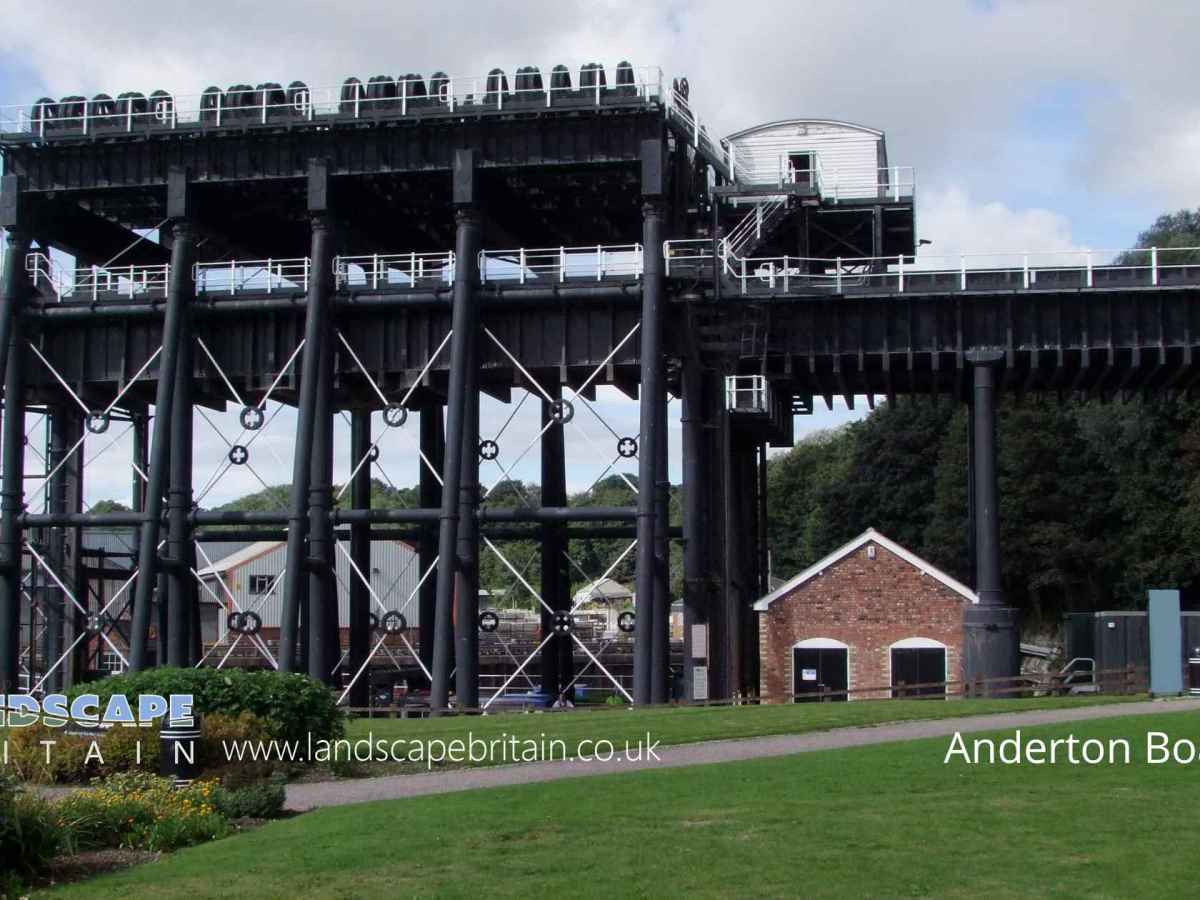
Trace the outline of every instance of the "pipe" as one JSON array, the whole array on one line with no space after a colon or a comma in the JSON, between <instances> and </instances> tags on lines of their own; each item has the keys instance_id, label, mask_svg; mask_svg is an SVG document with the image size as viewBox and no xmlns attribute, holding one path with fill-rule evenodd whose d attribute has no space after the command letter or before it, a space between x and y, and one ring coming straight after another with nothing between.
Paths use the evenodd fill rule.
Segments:
<instances>
[{"instance_id":1,"label":"pipe","mask_svg":"<svg viewBox=\"0 0 1200 900\"><path fill-rule=\"evenodd\" d=\"M669 495L667 417L667 399L665 385L661 385L661 394L654 400L656 422L654 448L656 475L654 486L655 515L654 520L654 625L651 656L652 662L651 703L666 703L670 698L669 688L670 664L670 611L671 603L669 579L669 543L667 535L669 520Z\"/></svg>"},{"instance_id":2,"label":"pipe","mask_svg":"<svg viewBox=\"0 0 1200 900\"><path fill-rule=\"evenodd\" d=\"M681 384L681 409L683 481L683 563L684 571L683 594L683 657L685 700L698 699L695 695L693 659L708 661L707 646L693 646L693 624L708 624L705 570L703 471L704 442L702 407L702 376L700 364L693 341L689 341L689 348L682 361Z\"/></svg>"},{"instance_id":3,"label":"pipe","mask_svg":"<svg viewBox=\"0 0 1200 900\"><path fill-rule=\"evenodd\" d=\"M467 397L468 375L465 369L471 331L478 329L479 320L473 287L476 280L480 225L477 212L472 207L460 207L456 214L456 260L446 434L447 451L443 476L443 503L441 512L434 633L434 658L430 702L433 711L445 709L449 698L449 680L453 639L453 595L455 580L455 556L458 532L462 452Z\"/></svg>"},{"instance_id":4,"label":"pipe","mask_svg":"<svg viewBox=\"0 0 1200 900\"><path fill-rule=\"evenodd\" d=\"M441 485L434 473L443 471L445 462L445 444L442 409L439 404L420 410L420 448L423 459L419 460L419 501L422 508L440 510L442 499ZM420 572L422 576L436 563L438 548L438 529L429 524L423 524L420 529L418 547ZM424 577L418 590L418 620L423 624L435 622L437 585L436 578ZM419 656L425 668L431 672L433 664L434 629L427 626L419 629Z\"/></svg>"},{"instance_id":5,"label":"pipe","mask_svg":"<svg viewBox=\"0 0 1200 900\"><path fill-rule=\"evenodd\" d=\"M459 500L459 520L456 545L457 565L455 605L455 645L456 701L462 708L479 708L479 633L478 629L479 597L479 523L477 516L480 499L479 476L480 407L479 396L479 328L468 328L467 352L465 362L466 377L464 386L465 396Z\"/></svg>"},{"instance_id":6,"label":"pipe","mask_svg":"<svg viewBox=\"0 0 1200 900\"><path fill-rule=\"evenodd\" d=\"M569 598L565 596L563 573L565 544L563 524L546 521L540 525L541 550L540 557L542 598L550 609L540 608L542 635L553 633L554 615L550 610L559 611L569 609ZM553 422L550 403L543 399L539 405L541 410L541 498L543 503L565 507L567 500L565 466L564 426ZM549 696L556 698L572 677L564 671L564 661L569 669L572 660L563 650L570 651L571 639L566 636L557 636L541 648L541 689ZM561 384L548 385L548 391L555 400L561 399Z\"/></svg>"},{"instance_id":7,"label":"pipe","mask_svg":"<svg viewBox=\"0 0 1200 900\"><path fill-rule=\"evenodd\" d=\"M311 265L305 325L305 343L302 358L291 501L287 522L288 534L280 625L279 670L285 672L296 671L298 664L296 647L299 636L300 600L304 585L309 493L311 477L313 430L316 426L317 383L320 373L322 339L326 336L333 282L333 225L327 214L318 213L311 216Z\"/></svg>"},{"instance_id":8,"label":"pipe","mask_svg":"<svg viewBox=\"0 0 1200 900\"><path fill-rule=\"evenodd\" d=\"M974 482L976 506L976 589L980 606L1004 606L1004 596L1000 579L1000 562L996 443L995 368L999 361L1000 354L985 356L980 355L972 360L974 372Z\"/></svg>"},{"instance_id":9,"label":"pipe","mask_svg":"<svg viewBox=\"0 0 1200 900\"><path fill-rule=\"evenodd\" d=\"M309 624L308 673L311 678L333 685L332 671L340 656L336 581L333 566L335 562L330 512L332 505L333 412L332 405L333 371L333 325L327 321L324 325L319 347L319 361L314 406L308 501L308 559L312 566L308 576L307 610Z\"/></svg>"},{"instance_id":10,"label":"pipe","mask_svg":"<svg viewBox=\"0 0 1200 900\"><path fill-rule=\"evenodd\" d=\"M351 411L350 436L350 454L352 465L359 466L350 479L351 505L353 509L369 509L371 501L371 463L362 461L371 449L371 411L366 408L356 408ZM367 661L370 650L370 622L371 600L369 587L352 572L349 581L349 632L348 665L350 673L357 673ZM371 525L364 522L350 526L350 555L356 567L369 578L371 570ZM357 679L350 692L349 701L351 706L366 706L369 698L369 678L364 676Z\"/></svg>"},{"instance_id":11,"label":"pipe","mask_svg":"<svg viewBox=\"0 0 1200 900\"><path fill-rule=\"evenodd\" d=\"M181 311L180 344L174 381L175 385L170 427L169 486L167 501L167 536L165 556L174 563L167 572L167 595L158 597L160 605L166 600L167 614L167 664L176 667L191 666L190 623L195 592L195 582L189 570L190 558L194 550L188 518L192 505L193 381L194 353L188 311L186 307Z\"/></svg>"},{"instance_id":12,"label":"pipe","mask_svg":"<svg viewBox=\"0 0 1200 900\"><path fill-rule=\"evenodd\" d=\"M168 298L164 321L147 485L146 511L140 534L138 577L135 588L130 639L130 669L138 672L146 667L150 617L158 568L160 526L163 510L163 494L167 479L167 456L175 389L175 380L188 306L195 292L191 272L196 241L190 224L185 218L174 222Z\"/></svg>"},{"instance_id":13,"label":"pipe","mask_svg":"<svg viewBox=\"0 0 1200 900\"><path fill-rule=\"evenodd\" d=\"M662 285L662 205L648 197L643 206L643 262L644 277L640 355L641 377L640 412L640 441L637 514L638 540L636 563L636 608L634 650L634 700L636 704L648 704L652 701L653 659L655 566L655 548L654 535L655 515L656 447L658 418L656 408L662 389L660 298Z\"/></svg>"}]
</instances>

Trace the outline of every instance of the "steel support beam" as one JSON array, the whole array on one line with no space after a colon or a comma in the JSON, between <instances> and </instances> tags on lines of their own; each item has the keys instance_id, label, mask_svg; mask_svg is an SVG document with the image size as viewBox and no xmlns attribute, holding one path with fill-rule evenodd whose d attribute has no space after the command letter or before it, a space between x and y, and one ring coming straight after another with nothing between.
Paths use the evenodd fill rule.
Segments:
<instances>
[{"instance_id":1,"label":"steel support beam","mask_svg":"<svg viewBox=\"0 0 1200 900\"><path fill-rule=\"evenodd\" d=\"M306 305L304 349L302 353L291 499L288 517L288 536L284 576L278 661L280 671L288 672L298 670L297 642L300 635L300 607L306 584L306 567L309 514L308 506L313 452L312 437L318 422L316 415L317 392L321 361L321 345L327 333L333 289L333 227L329 212L329 177L327 164L313 159L308 168L309 211L311 220L310 273Z\"/></svg>"},{"instance_id":2,"label":"steel support beam","mask_svg":"<svg viewBox=\"0 0 1200 900\"><path fill-rule=\"evenodd\" d=\"M457 544L460 510L461 473L469 375L466 369L471 333L479 328L476 290L481 231L475 193L475 160L473 151L461 150L455 154L453 196L456 207L456 253L446 431L447 450L443 472L443 499L440 525L434 636L434 649L430 703L435 713L447 707L454 628L453 611Z\"/></svg>"},{"instance_id":3,"label":"steel support beam","mask_svg":"<svg viewBox=\"0 0 1200 900\"><path fill-rule=\"evenodd\" d=\"M351 575L349 583L349 628L348 668L351 673L357 673L367 661L371 639L369 618L372 602L368 586L357 576ZM351 411L350 456L356 463L367 457L371 447L371 411L366 408L356 408ZM355 567L370 578L371 569L371 527L369 523L350 525L350 555ZM371 506L371 463L366 461L352 475L350 489L352 509L365 509ZM350 690L349 702L352 707L367 705L370 685L369 677L364 676L358 679Z\"/></svg>"},{"instance_id":4,"label":"steel support beam","mask_svg":"<svg viewBox=\"0 0 1200 900\"><path fill-rule=\"evenodd\" d=\"M421 508L440 509L442 504L442 487L434 472L442 472L445 464L445 439L442 408L438 405L423 408L420 412L420 430L419 445L422 458L419 462L419 500ZM437 579L427 576L421 583L418 592L419 656L426 669L433 671L434 624L436 616ZM422 576L434 565L438 550L438 528L431 523L422 524L418 544L418 563Z\"/></svg>"},{"instance_id":5,"label":"steel support beam","mask_svg":"<svg viewBox=\"0 0 1200 900\"><path fill-rule=\"evenodd\" d=\"M333 684L332 670L339 660L340 655L333 530L331 518L332 499L333 413L332 403L334 339L332 324L326 320L317 349L319 361L314 401L308 500L308 550L306 562L309 574L307 598L308 646L307 669L311 678ZM369 576L370 564L363 572Z\"/></svg>"},{"instance_id":6,"label":"steel support beam","mask_svg":"<svg viewBox=\"0 0 1200 900\"><path fill-rule=\"evenodd\" d=\"M571 607L565 523L547 522L541 525L541 595L550 610L566 612ZM564 426L553 419L550 401L540 402L543 433L540 444L541 460L542 504L564 508L567 503ZM573 641L568 634L545 643L541 652L541 684L543 692L556 699L573 677ZM542 635L550 634L554 628L554 615L544 607L540 607ZM546 386L547 392L556 400L561 399L561 386L556 382Z\"/></svg>"},{"instance_id":7,"label":"steel support beam","mask_svg":"<svg viewBox=\"0 0 1200 900\"><path fill-rule=\"evenodd\" d=\"M655 467L654 498L655 507L654 526L654 550L655 562L654 585L654 627L652 647L652 672L651 699L653 703L664 703L671 699L670 670L670 549L668 537L670 490L668 467L667 398L664 384L660 395L655 400L655 434L654 447Z\"/></svg>"},{"instance_id":8,"label":"steel support beam","mask_svg":"<svg viewBox=\"0 0 1200 900\"><path fill-rule=\"evenodd\" d=\"M20 313L28 287L24 264L30 241L12 219L7 219L9 229L0 293L0 338L3 342L5 368L3 424L0 428L2 438L3 472L0 484L0 693L19 691L20 615L22 600L22 531L19 517L23 509L25 386L25 341ZM10 194L17 186L17 180L4 176L2 201L7 204L18 200Z\"/></svg>"},{"instance_id":9,"label":"steel support beam","mask_svg":"<svg viewBox=\"0 0 1200 900\"><path fill-rule=\"evenodd\" d=\"M144 521L141 526L138 568L131 626L129 662L132 670L139 671L147 666L150 617L159 567L159 543L164 494L168 479L168 453L179 356L182 342L192 340L186 332L187 308L194 299L192 268L195 252L195 239L187 215L187 176L181 169L171 169L168 181L168 212L173 219L172 230L173 239L167 302L164 320L149 465L146 489L147 493Z\"/></svg>"},{"instance_id":10,"label":"steel support beam","mask_svg":"<svg viewBox=\"0 0 1200 900\"><path fill-rule=\"evenodd\" d=\"M82 436L83 422L77 406L65 403L50 409L50 443L47 464L54 473L48 486L48 511L60 513L77 513L82 507L82 471L83 447L69 457L68 452ZM43 605L47 625L44 657L47 667L58 660L64 648L70 645L86 626L83 615L51 580L44 578ZM55 526L48 530L47 562L85 607L89 603L80 572L80 528L68 526ZM61 667L56 669L44 686L48 690L61 690L82 680L86 666L86 645L82 642Z\"/></svg>"},{"instance_id":11,"label":"steel support beam","mask_svg":"<svg viewBox=\"0 0 1200 900\"><path fill-rule=\"evenodd\" d=\"M706 460L703 421L703 376L697 352L693 342L682 360L681 385L681 409L683 477L683 562L684 570L683 593L683 659L685 700L706 699L708 692L707 676L709 663L707 641L700 642L693 639L699 635L708 636L708 586L704 521L705 517L705 464ZM697 696L696 674L700 674L702 697Z\"/></svg>"},{"instance_id":12,"label":"steel support beam","mask_svg":"<svg viewBox=\"0 0 1200 900\"><path fill-rule=\"evenodd\" d=\"M638 544L636 554L636 610L634 648L634 703L641 705L651 703L654 695L653 685L657 677L653 670L655 563L655 489L658 456L656 450L658 415L657 408L662 392L662 364L661 309L663 278L662 242L663 238L663 143L657 139L642 143L643 237L643 298L640 334L640 436L638 482Z\"/></svg>"},{"instance_id":13,"label":"steel support beam","mask_svg":"<svg viewBox=\"0 0 1200 900\"><path fill-rule=\"evenodd\" d=\"M467 340L463 436L461 445L459 519L456 547L457 564L455 602L455 642L456 700L460 707L470 709L479 708L479 633L478 629L479 581L479 523L476 515L480 500L479 473L480 412L479 375L479 327L468 327Z\"/></svg>"},{"instance_id":14,"label":"steel support beam","mask_svg":"<svg viewBox=\"0 0 1200 900\"><path fill-rule=\"evenodd\" d=\"M174 396L170 416L169 485L167 497L167 536L165 557L172 562L167 571L166 616L167 628L166 663L175 667L187 667L196 661L192 657L192 622L198 587L191 571L195 566L195 553L190 516L193 499L192 479L194 402L193 397L194 346L189 309L185 306L181 311L180 344L174 379ZM164 598L160 595L160 607Z\"/></svg>"}]
</instances>

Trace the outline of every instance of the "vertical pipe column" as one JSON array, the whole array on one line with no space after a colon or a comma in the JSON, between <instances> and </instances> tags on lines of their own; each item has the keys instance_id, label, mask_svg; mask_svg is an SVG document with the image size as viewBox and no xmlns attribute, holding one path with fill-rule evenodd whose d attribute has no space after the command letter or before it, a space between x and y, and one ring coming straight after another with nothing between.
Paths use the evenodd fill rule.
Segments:
<instances>
[{"instance_id":1,"label":"vertical pipe column","mask_svg":"<svg viewBox=\"0 0 1200 900\"><path fill-rule=\"evenodd\" d=\"M667 399L665 382L655 403L656 423L654 449L655 465L654 502L655 506L654 531L655 574L654 583L654 628L652 648L652 672L651 699L653 703L664 703L671 699L670 686L670 613L671 603L670 588L669 489L667 419Z\"/></svg>"},{"instance_id":2,"label":"vertical pipe column","mask_svg":"<svg viewBox=\"0 0 1200 900\"><path fill-rule=\"evenodd\" d=\"M279 671L289 672L298 670L297 640L299 636L300 604L306 585L307 532L309 524L309 494L313 453L313 433L318 424L315 412L323 342L332 302L333 284L333 227L330 215L328 163L310 159L308 174L308 205L311 221L310 276L306 300L305 341L301 364L296 435L280 628ZM307 630L311 633L314 624L305 616Z\"/></svg>"},{"instance_id":3,"label":"vertical pipe column","mask_svg":"<svg viewBox=\"0 0 1200 900\"><path fill-rule=\"evenodd\" d=\"M467 366L471 335L479 326L476 293L480 239L480 224L476 203L474 150L458 150L455 156L453 178L453 197L456 208L456 255L453 294L451 351L447 407L446 438L447 450L443 474L434 634L434 646L430 703L434 713L447 707L454 626L453 606L460 507L461 475L469 377Z\"/></svg>"},{"instance_id":4,"label":"vertical pipe column","mask_svg":"<svg viewBox=\"0 0 1200 900\"><path fill-rule=\"evenodd\" d=\"M29 238L17 227L16 216L6 214L0 222L9 229L0 294L0 340L4 341L5 370L3 423L0 429L3 451L3 473L0 485L0 693L18 692L21 592L22 531L18 519L23 510L25 384L24 338L20 311L27 289L24 261L29 248ZM6 206L17 201L12 195L18 184L15 180L5 175L0 196Z\"/></svg>"},{"instance_id":5,"label":"vertical pipe column","mask_svg":"<svg viewBox=\"0 0 1200 900\"><path fill-rule=\"evenodd\" d=\"M702 374L692 330L693 324L688 322L688 348L682 361L681 382L681 408L683 479L682 513L684 579L683 586L683 652L684 700L707 699L708 642L693 640L701 635L708 637L708 616L704 511L704 447L702 399ZM696 684L696 674L700 674L701 685ZM697 687L701 688L702 697L697 695Z\"/></svg>"},{"instance_id":6,"label":"vertical pipe column","mask_svg":"<svg viewBox=\"0 0 1200 900\"><path fill-rule=\"evenodd\" d=\"M1012 678L1019 670L1020 619L1018 610L1006 606L1001 583L999 533L999 506L996 457L996 372L1004 357L1000 351L973 351L966 354L973 367L973 423L971 468L973 475L977 605L969 605L964 611L963 678L968 681ZM984 692L1011 687L1007 682L994 682L984 687ZM1010 691L999 696L1014 696Z\"/></svg>"},{"instance_id":7,"label":"vertical pipe column","mask_svg":"<svg viewBox=\"0 0 1200 900\"><path fill-rule=\"evenodd\" d=\"M420 449L424 459L419 462L419 484L420 506L425 509L442 508L442 487L433 470L443 471L445 463L445 439L441 405L430 405L420 411ZM432 673L437 587L437 577L425 577L418 590L419 655L424 666ZM430 524L421 524L418 551L418 563L422 577L434 564L438 549L438 528Z\"/></svg>"},{"instance_id":8,"label":"vertical pipe column","mask_svg":"<svg viewBox=\"0 0 1200 900\"><path fill-rule=\"evenodd\" d=\"M477 516L479 501L479 386L478 327L469 328L466 361L466 401L464 410L459 513L456 554L457 558L455 628L456 697L459 707L473 709L479 707L479 633L478 629L479 565L479 527Z\"/></svg>"},{"instance_id":9,"label":"vertical pipe column","mask_svg":"<svg viewBox=\"0 0 1200 900\"><path fill-rule=\"evenodd\" d=\"M973 418L974 432L974 489L976 500L976 590L981 606L1002 606L1004 600L1000 582L998 495L996 465L996 439L995 366L999 359L981 359L974 362Z\"/></svg>"},{"instance_id":10,"label":"vertical pipe column","mask_svg":"<svg viewBox=\"0 0 1200 900\"><path fill-rule=\"evenodd\" d=\"M371 411L365 408L355 408L351 413L350 452L352 463L360 466L353 475L350 487L352 508L356 510L371 508L371 462L359 463L371 448ZM349 583L349 633L348 668L351 674L357 673L367 660L371 640L369 622L371 607L370 593L362 580L352 574ZM350 525L350 555L357 569L370 578L371 566L370 524L363 522ZM350 691L350 707L364 707L368 705L370 682L370 672L364 672Z\"/></svg>"},{"instance_id":11,"label":"vertical pipe column","mask_svg":"<svg viewBox=\"0 0 1200 900\"><path fill-rule=\"evenodd\" d=\"M166 663L174 667L189 667L193 661L191 631L196 584L191 573L191 560L194 553L193 529L189 520L192 505L193 381L194 343L192 336L190 311L186 306L181 310L180 341L170 425L169 484L167 500L167 525L166 556L171 562L167 572L167 650ZM160 607L164 598L160 596Z\"/></svg>"},{"instance_id":12,"label":"vertical pipe column","mask_svg":"<svg viewBox=\"0 0 1200 900\"><path fill-rule=\"evenodd\" d=\"M660 301L663 281L662 233L664 180L663 173L663 144L661 140L649 140L642 143L643 241L643 275L640 356L640 422L636 570L636 611L634 645L634 702L642 706L653 701L653 683L662 675L654 673L653 647L655 628L654 602L655 582L655 492L657 461L656 443L659 420L657 408L662 390Z\"/></svg>"},{"instance_id":13,"label":"vertical pipe column","mask_svg":"<svg viewBox=\"0 0 1200 900\"><path fill-rule=\"evenodd\" d=\"M540 444L541 458L542 506L553 507L567 506L564 429L561 423L554 423L550 403L544 399L541 403L541 420L543 432ZM570 610L570 599L566 594L566 523L541 523L541 592L546 605L556 612ZM541 654L542 691L555 700L573 676L569 672L573 640L568 636L557 636L543 647ZM544 607L540 609L542 636L553 632L554 615ZM561 399L561 386L557 383L546 387L555 400ZM564 672L564 655L569 666Z\"/></svg>"},{"instance_id":14,"label":"vertical pipe column","mask_svg":"<svg viewBox=\"0 0 1200 900\"><path fill-rule=\"evenodd\" d=\"M82 469L83 447L68 459L67 454L82 435L82 418L75 404L65 402L50 409L50 444L46 464L54 472L47 489L47 511L56 514L78 513L82 506ZM44 579L43 608L47 621L45 656L46 667L52 665L59 659L64 647L69 646L85 627L82 615L59 588L50 579ZM82 604L87 604L86 583L78 578L79 527L56 526L48 529L47 561ZM82 679L86 647L82 644L50 677L45 686L48 690L60 690Z\"/></svg>"},{"instance_id":15,"label":"vertical pipe column","mask_svg":"<svg viewBox=\"0 0 1200 900\"><path fill-rule=\"evenodd\" d=\"M196 240L188 219L188 188L186 171L173 167L168 174L167 211L172 221L173 238L167 301L164 316L152 438L146 490L145 518L141 527L138 567L131 626L130 667L137 672L147 667L149 628L156 579L159 571L159 543L164 493L168 479L168 454L179 356L182 342L192 340L185 330L188 306L194 298L193 263Z\"/></svg>"},{"instance_id":16,"label":"vertical pipe column","mask_svg":"<svg viewBox=\"0 0 1200 900\"><path fill-rule=\"evenodd\" d=\"M337 661L340 638L338 623L335 565L331 514L332 499L333 410L332 405L333 367L333 328L326 317L320 337L318 369L314 401L308 503L308 552L306 561L309 567L307 606L308 636L308 675L316 680L332 684L332 670ZM369 577L370 565L363 572Z\"/></svg>"}]
</instances>

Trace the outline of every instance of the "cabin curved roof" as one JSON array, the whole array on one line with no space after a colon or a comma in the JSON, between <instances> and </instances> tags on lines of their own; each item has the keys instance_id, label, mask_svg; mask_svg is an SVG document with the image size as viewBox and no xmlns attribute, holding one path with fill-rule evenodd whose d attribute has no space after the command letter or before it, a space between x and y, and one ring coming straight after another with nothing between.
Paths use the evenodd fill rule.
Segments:
<instances>
[{"instance_id":1,"label":"cabin curved roof","mask_svg":"<svg viewBox=\"0 0 1200 900\"><path fill-rule=\"evenodd\" d=\"M779 120L750 127L726 136L725 140L734 140L757 132L784 126L813 125L829 125L856 130L882 138L884 134L881 130L842 120L818 118L795 118Z\"/></svg>"}]
</instances>

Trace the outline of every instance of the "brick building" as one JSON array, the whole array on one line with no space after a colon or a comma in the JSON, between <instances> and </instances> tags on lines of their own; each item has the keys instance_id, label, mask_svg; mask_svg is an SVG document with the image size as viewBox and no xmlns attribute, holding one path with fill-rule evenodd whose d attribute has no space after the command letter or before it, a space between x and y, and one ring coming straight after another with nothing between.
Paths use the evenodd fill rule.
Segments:
<instances>
[{"instance_id":1,"label":"brick building","mask_svg":"<svg viewBox=\"0 0 1200 900\"><path fill-rule=\"evenodd\" d=\"M782 700L795 693L797 701L818 698L821 691L842 691L883 686L883 690L851 695L851 700L902 695L944 696L943 688L905 689L901 686L959 680L964 632L963 605L977 602L977 596L968 588L873 529L868 530L756 602L754 609L759 613L760 693L764 698Z\"/></svg>"}]
</instances>

